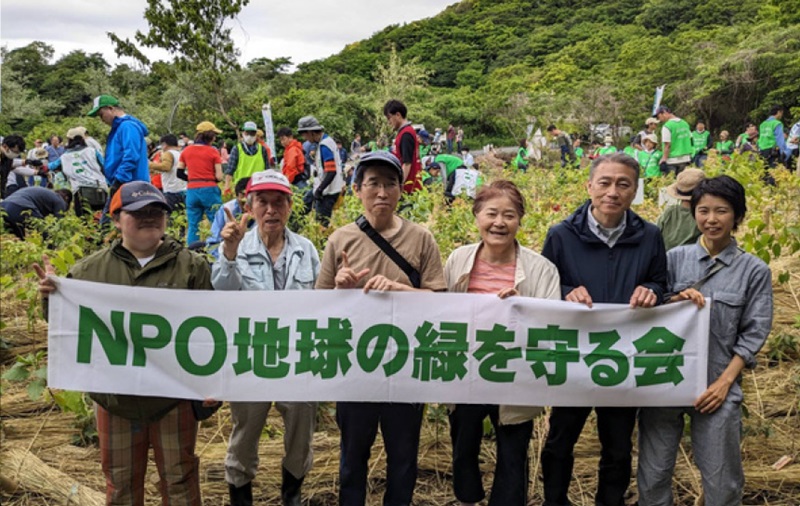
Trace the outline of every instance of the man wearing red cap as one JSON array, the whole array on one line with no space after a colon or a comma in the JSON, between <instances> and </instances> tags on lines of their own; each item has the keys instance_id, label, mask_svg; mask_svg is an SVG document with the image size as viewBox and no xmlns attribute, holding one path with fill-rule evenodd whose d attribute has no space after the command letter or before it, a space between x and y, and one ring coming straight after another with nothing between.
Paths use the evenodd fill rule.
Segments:
<instances>
[{"instance_id":1,"label":"man wearing red cap","mask_svg":"<svg viewBox=\"0 0 800 506\"><path fill-rule=\"evenodd\" d=\"M247 207L249 211L237 220L228 208L224 208L229 219L221 233L223 241L221 253L213 266L212 284L216 290L300 290L313 289L320 269L319 256L314 246L308 239L292 232L286 227L292 208L292 186L282 173L270 169L252 174L246 190ZM252 483L258 468L258 443L273 402L230 402L233 426L225 462L225 478L229 485L231 506L249 506L253 504ZM282 464L281 498L283 506L301 506L300 490L305 476L311 468L313 457L311 447L316 418L317 402L278 402L274 404L284 420L284 444L286 451ZM248 231L247 222L252 215L257 225ZM252 374L245 369L239 373Z\"/></svg>"}]
</instances>

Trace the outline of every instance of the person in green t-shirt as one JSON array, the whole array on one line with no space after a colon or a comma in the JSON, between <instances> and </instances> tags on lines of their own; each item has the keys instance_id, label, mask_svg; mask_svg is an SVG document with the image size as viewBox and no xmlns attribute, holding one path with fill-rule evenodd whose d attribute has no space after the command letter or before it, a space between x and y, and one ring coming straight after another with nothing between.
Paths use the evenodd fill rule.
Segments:
<instances>
[{"instance_id":1,"label":"person in green t-shirt","mask_svg":"<svg viewBox=\"0 0 800 506\"><path fill-rule=\"evenodd\" d=\"M691 134L693 153L692 163L701 169L707 157L708 150L712 145L712 138L703 121L698 121L696 124L696 129Z\"/></svg>"},{"instance_id":2,"label":"person in green t-shirt","mask_svg":"<svg viewBox=\"0 0 800 506\"><path fill-rule=\"evenodd\" d=\"M434 162L444 164L446 173L442 175L445 180L451 174L459 167L464 165L463 159L456 155L448 154L443 153L436 156L434 159Z\"/></svg>"},{"instance_id":3,"label":"person in green t-shirt","mask_svg":"<svg viewBox=\"0 0 800 506\"><path fill-rule=\"evenodd\" d=\"M720 132L720 136L719 140L715 143L714 147L723 160L730 161L730 156L734 150L734 142L729 139L729 133L726 129Z\"/></svg>"},{"instance_id":4,"label":"person in green t-shirt","mask_svg":"<svg viewBox=\"0 0 800 506\"><path fill-rule=\"evenodd\" d=\"M515 157L511 163L513 167L523 172L526 172L528 165L528 160L529 154L527 150L527 139L520 139L518 148L517 153Z\"/></svg>"},{"instance_id":5,"label":"person in green t-shirt","mask_svg":"<svg viewBox=\"0 0 800 506\"><path fill-rule=\"evenodd\" d=\"M669 205L658 218L656 224L661 231L666 250L683 245L695 243L701 234L696 223L691 211L691 196L694 189L706 177L702 169L688 168L683 171L677 176L676 181L666 189L668 195L680 201L680 205Z\"/></svg>"},{"instance_id":6,"label":"person in green t-shirt","mask_svg":"<svg viewBox=\"0 0 800 506\"><path fill-rule=\"evenodd\" d=\"M585 154L584 150L581 146L581 141L577 134L575 134L573 142L573 151L577 160L577 165L580 165L581 160L584 158Z\"/></svg>"}]
</instances>

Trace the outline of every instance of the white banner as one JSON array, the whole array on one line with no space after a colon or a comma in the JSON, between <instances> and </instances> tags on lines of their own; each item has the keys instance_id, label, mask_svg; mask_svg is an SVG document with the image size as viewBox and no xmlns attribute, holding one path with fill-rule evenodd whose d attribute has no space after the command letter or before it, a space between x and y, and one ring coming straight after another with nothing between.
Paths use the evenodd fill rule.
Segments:
<instances>
[{"instance_id":1,"label":"white banner","mask_svg":"<svg viewBox=\"0 0 800 506\"><path fill-rule=\"evenodd\" d=\"M271 108L271 104L262 104L262 116L264 124L265 140L270 149L272 157L277 158L277 154L275 142L275 135Z\"/></svg>"},{"instance_id":2,"label":"white banner","mask_svg":"<svg viewBox=\"0 0 800 506\"><path fill-rule=\"evenodd\" d=\"M437 402L561 406L687 406L706 389L709 304L701 311L688 302L648 309L632 309L625 305L596 304L591 309L579 304L519 297L500 300L497 296L468 294L338 291L197 291L141 288L58 279L58 290L50 299L48 384L54 388L93 392L239 401L276 400Z\"/></svg>"},{"instance_id":3,"label":"white banner","mask_svg":"<svg viewBox=\"0 0 800 506\"><path fill-rule=\"evenodd\" d=\"M656 87L653 106L651 115L655 115L656 111L661 104L666 84L660 86Z\"/></svg>"}]
</instances>

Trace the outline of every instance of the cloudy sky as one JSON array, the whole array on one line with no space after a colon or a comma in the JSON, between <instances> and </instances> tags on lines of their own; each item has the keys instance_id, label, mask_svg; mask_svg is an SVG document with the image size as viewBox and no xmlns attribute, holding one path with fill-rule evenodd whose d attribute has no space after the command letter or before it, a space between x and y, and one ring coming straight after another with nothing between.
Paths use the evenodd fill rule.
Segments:
<instances>
[{"instance_id":1,"label":"cloudy sky","mask_svg":"<svg viewBox=\"0 0 800 506\"><path fill-rule=\"evenodd\" d=\"M251 0L232 27L232 37L242 54L240 62L245 63L257 57L277 58L283 56L290 57L295 64L325 57L339 52L346 44L366 38L388 25L432 17L457 0L318 0L293 1ZM0 40L9 50L26 45L35 40L44 41L55 48L56 58L77 49L90 53L99 52L112 64L120 63L105 32L113 32L123 39L132 38L137 30L146 31L147 24L143 17L147 0L2 0L0 7ZM165 53L147 52L148 56L155 59L167 59Z\"/></svg>"}]
</instances>

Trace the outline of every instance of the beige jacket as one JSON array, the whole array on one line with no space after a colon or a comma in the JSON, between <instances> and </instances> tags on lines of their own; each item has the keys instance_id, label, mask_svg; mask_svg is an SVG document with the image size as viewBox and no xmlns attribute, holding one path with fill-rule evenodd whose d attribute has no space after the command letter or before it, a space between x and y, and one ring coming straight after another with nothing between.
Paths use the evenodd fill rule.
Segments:
<instances>
[{"instance_id":1,"label":"beige jacket","mask_svg":"<svg viewBox=\"0 0 800 506\"><path fill-rule=\"evenodd\" d=\"M560 279L557 269L549 260L527 248L517 245L517 258L515 276L515 289L523 296L557 300L561 300ZM449 292L467 292L471 273L482 243L477 243L461 247L452 252L446 263L444 273ZM503 406L499 410L499 424L504 425L518 424L530 420L543 413L544 408L535 406ZM452 412L456 405L449 405Z\"/></svg>"}]
</instances>

